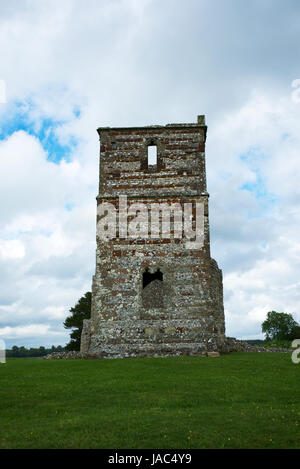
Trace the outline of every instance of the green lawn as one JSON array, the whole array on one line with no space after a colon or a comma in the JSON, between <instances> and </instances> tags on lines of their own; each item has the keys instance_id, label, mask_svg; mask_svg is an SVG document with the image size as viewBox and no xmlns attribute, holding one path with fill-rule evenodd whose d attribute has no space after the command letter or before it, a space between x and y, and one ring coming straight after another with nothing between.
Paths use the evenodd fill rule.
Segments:
<instances>
[{"instance_id":1,"label":"green lawn","mask_svg":"<svg viewBox=\"0 0 300 469\"><path fill-rule=\"evenodd\" d=\"M128 359L120 360L65 360L9 359L6 364L0 364L0 448L138 448L158 449L213 448L300 448L300 366L292 363L290 354L268 353L235 353L217 358L195 357Z\"/></svg>"}]
</instances>

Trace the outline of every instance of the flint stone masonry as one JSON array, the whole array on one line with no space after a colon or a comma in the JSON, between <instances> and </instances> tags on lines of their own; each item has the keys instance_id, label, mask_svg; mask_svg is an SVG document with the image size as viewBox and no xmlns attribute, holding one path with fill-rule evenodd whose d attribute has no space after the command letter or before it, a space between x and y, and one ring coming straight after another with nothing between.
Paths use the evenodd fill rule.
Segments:
<instances>
[{"instance_id":1,"label":"flint stone masonry","mask_svg":"<svg viewBox=\"0 0 300 469\"><path fill-rule=\"evenodd\" d=\"M144 309L146 310L160 308L164 308L164 298L167 292L164 291L164 285L163 281L159 280L153 280L148 285L143 288L142 295L142 304Z\"/></svg>"},{"instance_id":2,"label":"flint stone masonry","mask_svg":"<svg viewBox=\"0 0 300 469\"><path fill-rule=\"evenodd\" d=\"M249 345L246 341L239 340L232 338L226 338L225 342L222 347L220 351L209 351L205 353L198 354L201 355L211 357L218 357L222 354L227 354L232 352L255 353L263 352L274 353L292 353L295 349L273 348L267 348ZM64 352L55 352L39 358L42 359L96 359L100 357L96 354L90 354L77 351L66 351ZM178 355L174 350L170 350L170 354L174 355ZM159 354L153 354L153 356L159 356ZM144 350L144 356L147 356L147 352L146 354ZM197 355L195 352L193 355ZM106 357L109 358L114 358L112 357Z\"/></svg>"},{"instance_id":3,"label":"flint stone masonry","mask_svg":"<svg viewBox=\"0 0 300 469\"><path fill-rule=\"evenodd\" d=\"M204 204L203 247L196 249L187 249L185 238L177 239L172 230L169 238L121 238L118 230L115 238L105 241L97 235L96 270L93 278L91 319L84 323L81 345L81 353L101 358L148 356L205 355L209 352L217 352L224 348L225 330L223 298L222 273L217 264L210 256L208 205L208 195L206 187L205 146L207 129L204 116L198 116L198 123L126 128L99 128L100 146L100 180L97 204L110 203L118 208L119 196L127 196L127 205L142 203L150 208L151 204L179 204L190 203L194 208L196 204ZM157 146L157 160L155 165L148 164L148 146Z\"/></svg>"},{"instance_id":4,"label":"flint stone masonry","mask_svg":"<svg viewBox=\"0 0 300 469\"><path fill-rule=\"evenodd\" d=\"M91 320L86 319L84 320L83 321L83 327L81 335L81 340L80 349L81 353L85 354L88 353L90 345L91 338L90 321Z\"/></svg>"}]
</instances>

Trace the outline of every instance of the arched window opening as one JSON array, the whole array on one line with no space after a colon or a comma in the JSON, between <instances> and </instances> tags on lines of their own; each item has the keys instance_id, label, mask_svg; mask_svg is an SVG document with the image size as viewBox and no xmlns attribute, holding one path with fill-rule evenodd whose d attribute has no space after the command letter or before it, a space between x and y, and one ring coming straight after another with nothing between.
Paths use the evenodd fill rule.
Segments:
<instances>
[{"instance_id":1,"label":"arched window opening","mask_svg":"<svg viewBox=\"0 0 300 469\"><path fill-rule=\"evenodd\" d=\"M163 281L163 274L159 269L154 273L153 274L148 271L148 268L143 274L143 289L150 283L155 280L158 280Z\"/></svg>"}]
</instances>

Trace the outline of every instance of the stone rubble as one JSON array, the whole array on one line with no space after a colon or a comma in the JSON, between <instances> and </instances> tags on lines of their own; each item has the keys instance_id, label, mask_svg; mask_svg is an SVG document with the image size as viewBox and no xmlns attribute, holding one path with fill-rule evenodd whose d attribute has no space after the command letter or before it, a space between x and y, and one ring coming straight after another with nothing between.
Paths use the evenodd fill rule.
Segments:
<instances>
[{"instance_id":1,"label":"stone rubble","mask_svg":"<svg viewBox=\"0 0 300 469\"><path fill-rule=\"evenodd\" d=\"M244 341L233 338L226 337L222 348L218 351L211 351L200 353L192 353L192 351L187 349L185 355L181 350L176 353L176 349L169 350L168 356L191 355L200 355L210 357L218 357L222 355L234 352L253 353L263 352L276 353L292 353L294 349L276 348L270 348L258 346L253 346ZM96 354L83 353L78 351L55 352L42 357L42 359L86 359L109 358L124 358L124 356L128 358L136 356L135 353L131 355L124 350L124 353L114 356L110 353L104 354L100 357ZM156 357L162 356L158 353L153 353L151 356ZM147 351L144 351L144 354L139 356L148 356Z\"/></svg>"}]
</instances>

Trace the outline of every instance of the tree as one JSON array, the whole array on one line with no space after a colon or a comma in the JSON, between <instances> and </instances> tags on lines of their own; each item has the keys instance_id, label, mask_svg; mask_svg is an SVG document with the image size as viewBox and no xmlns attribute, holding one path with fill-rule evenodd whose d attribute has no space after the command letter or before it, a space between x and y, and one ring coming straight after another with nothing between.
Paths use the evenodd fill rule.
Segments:
<instances>
[{"instance_id":1,"label":"tree","mask_svg":"<svg viewBox=\"0 0 300 469\"><path fill-rule=\"evenodd\" d=\"M300 325L297 325L293 327L291 334L291 340L298 339L300 339Z\"/></svg>"},{"instance_id":2,"label":"tree","mask_svg":"<svg viewBox=\"0 0 300 469\"><path fill-rule=\"evenodd\" d=\"M86 292L84 296L80 298L74 307L70 308L71 315L67 317L63 324L66 329L73 329L70 335L71 339L64 349L68 350L79 351L80 347L81 334L83 326L83 319L89 319L91 315L91 292Z\"/></svg>"},{"instance_id":3,"label":"tree","mask_svg":"<svg viewBox=\"0 0 300 469\"><path fill-rule=\"evenodd\" d=\"M18 357L19 355L19 347L17 346L13 346L12 349L12 351L15 357Z\"/></svg>"},{"instance_id":4,"label":"tree","mask_svg":"<svg viewBox=\"0 0 300 469\"><path fill-rule=\"evenodd\" d=\"M291 314L285 313L279 313L275 311L267 312L267 318L262 324L262 332L266 334L266 340L291 340L295 337L292 336L297 332L298 323L294 319Z\"/></svg>"}]
</instances>

